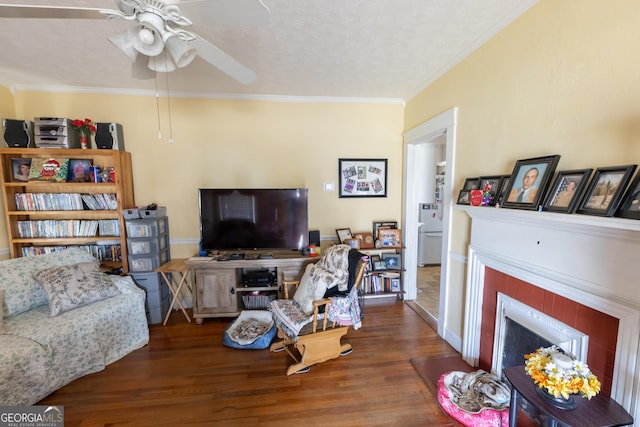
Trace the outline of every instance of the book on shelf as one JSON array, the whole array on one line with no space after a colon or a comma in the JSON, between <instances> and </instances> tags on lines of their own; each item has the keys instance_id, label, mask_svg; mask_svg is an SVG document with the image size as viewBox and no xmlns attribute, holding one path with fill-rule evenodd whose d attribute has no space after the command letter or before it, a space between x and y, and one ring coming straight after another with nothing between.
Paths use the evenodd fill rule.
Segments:
<instances>
[{"instance_id":1,"label":"book on shelf","mask_svg":"<svg viewBox=\"0 0 640 427\"><path fill-rule=\"evenodd\" d=\"M55 158L33 158L31 162L29 181L43 181L66 182L68 173L69 158Z\"/></svg>"}]
</instances>

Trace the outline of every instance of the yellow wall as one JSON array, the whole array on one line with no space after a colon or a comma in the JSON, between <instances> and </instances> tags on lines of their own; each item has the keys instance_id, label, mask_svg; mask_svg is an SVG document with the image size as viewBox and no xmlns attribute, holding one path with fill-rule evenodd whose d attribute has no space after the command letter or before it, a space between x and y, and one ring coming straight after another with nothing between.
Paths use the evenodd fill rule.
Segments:
<instances>
[{"instance_id":1,"label":"yellow wall","mask_svg":"<svg viewBox=\"0 0 640 427\"><path fill-rule=\"evenodd\" d=\"M638 50L640 35L640 7L636 0L618 0L611 2L596 0L542 0L517 20L445 75L409 102L405 111L405 129L410 129L441 112L455 106L459 107L458 115L455 188L459 189L466 177L511 173L516 160L553 154L561 154L558 170L592 168L640 163L640 56ZM454 262L452 298L449 302L448 327L461 336L464 301L464 263ZM453 211L452 252L466 257L470 222L463 212Z\"/></svg>"},{"instance_id":2,"label":"yellow wall","mask_svg":"<svg viewBox=\"0 0 640 427\"><path fill-rule=\"evenodd\" d=\"M163 139L158 140L158 111L155 97L117 95L34 92L17 92L15 103L18 117L28 119L40 116L88 118L98 122L117 122L123 124L126 150L132 153L135 195L139 207L155 202L168 208L173 257L190 256L196 252L199 233L197 189L203 187L305 187L309 189L309 223L311 229L320 229L322 237L334 237L336 228L350 227L354 232L371 230L373 220L388 219L400 220L402 176L402 138L403 110L400 104L371 104L241 101L171 98L170 105L173 143L168 142L170 131L167 98L160 98L160 121ZM354 158L388 158L388 198L338 199L338 192L323 192L323 182L334 182L337 187L339 157Z\"/></svg>"},{"instance_id":3,"label":"yellow wall","mask_svg":"<svg viewBox=\"0 0 640 427\"><path fill-rule=\"evenodd\" d=\"M0 118L15 118L14 98L12 93L6 88L0 86ZM5 221L3 216L0 220L0 259L4 259L8 257L8 241ZM0 207L3 203L0 197ZM0 138L0 143L3 141Z\"/></svg>"}]
</instances>

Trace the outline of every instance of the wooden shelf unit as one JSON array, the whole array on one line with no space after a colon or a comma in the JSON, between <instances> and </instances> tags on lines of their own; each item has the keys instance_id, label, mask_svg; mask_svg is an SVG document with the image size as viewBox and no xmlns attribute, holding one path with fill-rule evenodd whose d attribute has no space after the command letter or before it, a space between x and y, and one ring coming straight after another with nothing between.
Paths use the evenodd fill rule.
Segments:
<instances>
[{"instance_id":1,"label":"wooden shelf unit","mask_svg":"<svg viewBox=\"0 0 640 427\"><path fill-rule=\"evenodd\" d=\"M103 265L112 268L121 266L124 273L128 272L126 233L122 210L135 206L133 184L131 157L130 153L116 150L51 149L33 148L0 148L0 176L10 254L12 258L22 257L22 248L33 246L82 245L106 241L119 241L122 257L121 262L106 261ZM103 183L83 182L42 182L38 181L12 182L12 159L21 158L28 159L49 157L90 160L92 164L101 168L110 167L114 168L116 182ZM120 236L69 237L55 238L21 238L18 228L18 222L26 220L107 220L114 219L119 221ZM118 205L116 210L82 210L26 211L17 209L15 195L21 193L64 193L97 194L112 193L116 195Z\"/></svg>"},{"instance_id":2,"label":"wooden shelf unit","mask_svg":"<svg viewBox=\"0 0 640 427\"><path fill-rule=\"evenodd\" d=\"M365 298L370 297L374 297L395 296L399 297L404 294L403 279L403 274L404 272L401 267L400 269L374 270L368 268L365 272L365 276L363 280L363 288L362 290ZM387 275L396 275L399 282L400 287L398 291L386 290L382 289L378 291L372 289L372 281L376 277L385 276ZM392 248L359 249L361 252L367 254L368 256L375 255L382 257L383 254L401 254L403 248L397 248ZM384 282L380 285L384 286Z\"/></svg>"}]
</instances>

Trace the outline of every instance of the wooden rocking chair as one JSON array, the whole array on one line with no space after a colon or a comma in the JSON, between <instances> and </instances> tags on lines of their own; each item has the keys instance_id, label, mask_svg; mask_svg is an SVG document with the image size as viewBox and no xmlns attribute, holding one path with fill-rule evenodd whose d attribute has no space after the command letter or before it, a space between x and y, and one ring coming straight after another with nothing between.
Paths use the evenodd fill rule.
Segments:
<instances>
[{"instance_id":1,"label":"wooden rocking chair","mask_svg":"<svg viewBox=\"0 0 640 427\"><path fill-rule=\"evenodd\" d=\"M352 346L348 343L341 343L341 338L346 335L350 325L357 329L360 325L360 309L358 295L358 288L361 284L367 263L367 257L352 248L340 248L349 252L349 282L346 290L337 295L329 296L336 293L337 287L331 287L325 293L323 298L312 301L313 310L312 314L306 314L300 305L293 299L289 299L291 286L297 292L303 279L294 281L282 281L284 300L272 301L271 310L278 330L276 341L270 345L270 352L277 352L285 350L294 361L287 369L286 375L307 372L311 366L352 352Z\"/></svg>"}]
</instances>

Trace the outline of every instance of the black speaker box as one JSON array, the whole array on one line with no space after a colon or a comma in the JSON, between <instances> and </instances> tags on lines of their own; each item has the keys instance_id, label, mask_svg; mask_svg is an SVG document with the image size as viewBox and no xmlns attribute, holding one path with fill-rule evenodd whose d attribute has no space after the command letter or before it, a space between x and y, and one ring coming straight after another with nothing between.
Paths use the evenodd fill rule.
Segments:
<instances>
[{"instance_id":1,"label":"black speaker box","mask_svg":"<svg viewBox=\"0 0 640 427\"><path fill-rule=\"evenodd\" d=\"M309 233L309 245L316 245L316 247L320 247L320 234L319 230L310 230Z\"/></svg>"},{"instance_id":2,"label":"black speaker box","mask_svg":"<svg viewBox=\"0 0 640 427\"><path fill-rule=\"evenodd\" d=\"M121 125L117 123L96 123L95 143L98 149L110 149L124 151L124 143L123 130Z\"/></svg>"},{"instance_id":3,"label":"black speaker box","mask_svg":"<svg viewBox=\"0 0 640 427\"><path fill-rule=\"evenodd\" d=\"M33 128L33 122L29 121L10 119L2 119L3 138L7 147L16 147L25 148L34 146Z\"/></svg>"}]
</instances>

